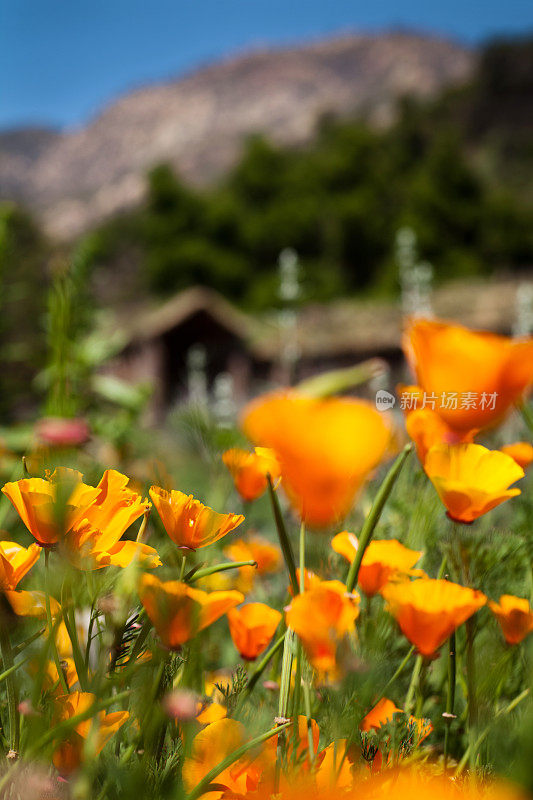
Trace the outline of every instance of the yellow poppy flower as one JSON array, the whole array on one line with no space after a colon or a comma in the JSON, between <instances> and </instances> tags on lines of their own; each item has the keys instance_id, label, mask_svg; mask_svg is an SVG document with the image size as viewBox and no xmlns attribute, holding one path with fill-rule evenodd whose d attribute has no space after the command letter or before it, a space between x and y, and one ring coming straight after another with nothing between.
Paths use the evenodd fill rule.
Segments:
<instances>
[{"instance_id":1,"label":"yellow poppy flower","mask_svg":"<svg viewBox=\"0 0 533 800\"><path fill-rule=\"evenodd\" d=\"M520 643L527 635L533 631L533 613L528 600L510 595L502 595L497 603L490 601L488 603L489 607L499 622L505 639L508 644L513 645Z\"/></svg>"},{"instance_id":2,"label":"yellow poppy flower","mask_svg":"<svg viewBox=\"0 0 533 800\"><path fill-rule=\"evenodd\" d=\"M76 770L82 762L84 742L89 735L94 719L89 719L77 724L67 740L62 743L55 751L53 755L53 763L62 774L69 774ZM87 692L72 692L56 699L56 712L57 722L65 721L85 711L95 703L97 699L95 695ZM102 711L95 715L98 719L96 753L100 752L108 741L113 736L129 717L129 712L125 711L106 713Z\"/></svg>"},{"instance_id":3,"label":"yellow poppy flower","mask_svg":"<svg viewBox=\"0 0 533 800\"><path fill-rule=\"evenodd\" d=\"M500 421L514 404L519 402L533 381L533 339L516 340L486 332L474 331L462 326L437 320L417 319L408 324L404 339L404 350L416 374L419 386L426 394L436 397L436 410L449 427L460 432L483 429ZM440 397L456 397L456 402L442 403Z\"/></svg>"},{"instance_id":4,"label":"yellow poppy flower","mask_svg":"<svg viewBox=\"0 0 533 800\"><path fill-rule=\"evenodd\" d=\"M173 541L181 548L193 550L207 546L220 539L233 530L245 520L243 515L217 513L194 498L176 490L168 491L153 485L150 490L150 496L159 514L166 532Z\"/></svg>"},{"instance_id":5,"label":"yellow poppy flower","mask_svg":"<svg viewBox=\"0 0 533 800\"><path fill-rule=\"evenodd\" d=\"M300 638L311 664L320 672L331 673L335 671L337 644L346 634L354 629L355 621L359 613L358 603L359 599L358 595L348 595L344 584L338 581L323 581L318 585L296 596L286 610L286 625L292 628Z\"/></svg>"},{"instance_id":6,"label":"yellow poppy flower","mask_svg":"<svg viewBox=\"0 0 533 800\"><path fill-rule=\"evenodd\" d=\"M412 569L423 553L409 549L396 540L390 540L372 540L365 550L359 571L358 580L358 585L367 596L372 596L379 592L388 581L399 574L412 574ZM336 535L331 542L334 550L345 557L348 561L352 562L357 551L358 542L354 534L345 531Z\"/></svg>"},{"instance_id":7,"label":"yellow poppy flower","mask_svg":"<svg viewBox=\"0 0 533 800\"><path fill-rule=\"evenodd\" d=\"M349 398L314 399L289 390L269 394L254 401L245 409L242 428L250 440L273 450L281 466L282 484L292 505L303 520L313 527L326 527L343 518L350 510L358 491L384 457L391 443L391 431L384 417L367 401Z\"/></svg>"},{"instance_id":8,"label":"yellow poppy flower","mask_svg":"<svg viewBox=\"0 0 533 800\"><path fill-rule=\"evenodd\" d=\"M460 444L456 445L439 445L430 449L426 457L424 468L446 508L449 517L457 522L470 523L506 500L520 494L520 489L508 487L515 482L524 477L524 471L511 457L499 451L492 451L478 444Z\"/></svg>"},{"instance_id":9,"label":"yellow poppy flower","mask_svg":"<svg viewBox=\"0 0 533 800\"><path fill-rule=\"evenodd\" d=\"M231 637L237 650L245 660L254 660L266 649L276 630L282 617L280 612L262 603L249 603L239 608L232 608L227 613Z\"/></svg>"},{"instance_id":10,"label":"yellow poppy flower","mask_svg":"<svg viewBox=\"0 0 533 800\"><path fill-rule=\"evenodd\" d=\"M187 641L221 617L231 608L243 602L244 596L235 590L225 591L217 591L209 593L193 588L179 581L162 582L150 574L144 574L141 579L139 589L140 600L164 645L171 649L178 649Z\"/></svg>"},{"instance_id":11,"label":"yellow poppy flower","mask_svg":"<svg viewBox=\"0 0 533 800\"><path fill-rule=\"evenodd\" d=\"M387 603L388 611L394 616L406 638L417 648L418 652L425 656L431 656L457 628L486 603L486 598L481 592L444 580L422 579L410 582L388 583L381 592Z\"/></svg>"},{"instance_id":12,"label":"yellow poppy flower","mask_svg":"<svg viewBox=\"0 0 533 800\"><path fill-rule=\"evenodd\" d=\"M521 468L525 470L533 461L533 445L528 442L520 441L512 444L501 447L501 452L512 457Z\"/></svg>"},{"instance_id":13,"label":"yellow poppy flower","mask_svg":"<svg viewBox=\"0 0 533 800\"><path fill-rule=\"evenodd\" d=\"M274 483L280 477L280 467L277 459L273 451L267 448L257 447L252 453L240 448L233 448L224 452L222 456L223 461L232 476L236 489L244 501L253 501L263 494L267 486L267 475L269 475Z\"/></svg>"}]
</instances>

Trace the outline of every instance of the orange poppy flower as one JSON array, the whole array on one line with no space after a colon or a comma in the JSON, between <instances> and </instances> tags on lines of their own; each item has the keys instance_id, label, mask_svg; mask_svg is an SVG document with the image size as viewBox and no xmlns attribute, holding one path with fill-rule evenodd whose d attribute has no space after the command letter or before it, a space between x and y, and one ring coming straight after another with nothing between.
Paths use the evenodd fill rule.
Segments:
<instances>
[{"instance_id":1,"label":"orange poppy flower","mask_svg":"<svg viewBox=\"0 0 533 800\"><path fill-rule=\"evenodd\" d=\"M383 697L376 705L363 719L359 726L361 731L379 730L381 727L394 720L394 715L398 713L405 714L404 710L399 708L388 698ZM415 745L419 745L432 732L433 727L429 719L419 718L409 715L408 720L409 724L412 728L415 735Z\"/></svg>"},{"instance_id":2,"label":"orange poppy flower","mask_svg":"<svg viewBox=\"0 0 533 800\"><path fill-rule=\"evenodd\" d=\"M417 648L419 653L425 656L431 656L457 628L486 603L486 598L481 592L444 580L422 579L409 582L403 582L398 584L388 583L381 592L387 602L388 611L394 616L406 638Z\"/></svg>"},{"instance_id":3,"label":"orange poppy flower","mask_svg":"<svg viewBox=\"0 0 533 800\"><path fill-rule=\"evenodd\" d=\"M379 592L391 578L399 574L412 574L412 568L422 556L422 552L409 549L396 540L372 540L366 548L361 564L358 577L358 585L367 596L372 596ZM336 535L332 541L332 546L335 551L342 555L350 562L354 560L358 545L358 541L354 534L345 531Z\"/></svg>"},{"instance_id":4,"label":"orange poppy flower","mask_svg":"<svg viewBox=\"0 0 533 800\"><path fill-rule=\"evenodd\" d=\"M241 448L233 448L224 452L221 458L232 476L236 489L244 501L253 501L263 494L267 486L267 475L269 475L274 483L280 476L280 468L279 463L273 451L267 448L258 447L251 453Z\"/></svg>"},{"instance_id":5,"label":"orange poppy flower","mask_svg":"<svg viewBox=\"0 0 533 800\"><path fill-rule=\"evenodd\" d=\"M336 650L338 642L349 632L353 630L356 619L359 613L358 602L358 595L348 595L344 584L338 581L324 581L317 586L296 596L286 610L286 622L298 635L312 665L321 672L334 672L336 665Z\"/></svg>"},{"instance_id":6,"label":"orange poppy flower","mask_svg":"<svg viewBox=\"0 0 533 800\"><path fill-rule=\"evenodd\" d=\"M309 591L310 589L318 587L324 583L320 577L317 574L306 568L304 576L304 591ZM300 570L297 566L296 570L296 574L298 585L300 587ZM289 583L288 588L289 593L294 597L294 591L291 583ZM340 585L344 586L343 584Z\"/></svg>"},{"instance_id":7,"label":"orange poppy flower","mask_svg":"<svg viewBox=\"0 0 533 800\"><path fill-rule=\"evenodd\" d=\"M520 494L520 489L516 488L508 489L511 484L524 477L524 471L511 457L499 451L492 451L478 444L460 444L456 445L439 445L431 448L426 457L424 469L446 508L449 517L457 522L470 523L506 500Z\"/></svg>"},{"instance_id":8,"label":"orange poppy flower","mask_svg":"<svg viewBox=\"0 0 533 800\"><path fill-rule=\"evenodd\" d=\"M287 758L289 762L295 745L296 745L296 760L300 761L304 755L308 759L309 751L309 745L308 724L307 717L303 715L298 715L297 720L297 738L295 738L292 731L289 735ZM311 736L313 744L313 751L316 756L318 750L320 734L319 727L315 719L310 718L310 722ZM277 736L271 740L272 744L277 744Z\"/></svg>"},{"instance_id":9,"label":"orange poppy flower","mask_svg":"<svg viewBox=\"0 0 533 800\"><path fill-rule=\"evenodd\" d=\"M238 569L239 576L234 587L246 594L252 590L256 575L268 574L274 572L280 567L282 559L281 552L279 548L260 536L252 536L246 540L241 539L233 540L223 551L226 556L234 561L247 561L251 560L256 562L257 567L242 567Z\"/></svg>"},{"instance_id":10,"label":"orange poppy flower","mask_svg":"<svg viewBox=\"0 0 533 800\"><path fill-rule=\"evenodd\" d=\"M150 503L142 499L140 495L127 487L129 478L114 470L106 470L96 488L82 483L82 474L74 470L62 469L56 471L46 479L30 478L6 484L2 491L9 497L29 531L44 547L60 543L63 552L75 566L86 569L97 569L107 565L126 566L136 557L142 559L144 567L154 567L161 563L155 550L141 542L119 541L129 526L150 508ZM61 502L64 506L61 512Z\"/></svg>"},{"instance_id":11,"label":"orange poppy flower","mask_svg":"<svg viewBox=\"0 0 533 800\"><path fill-rule=\"evenodd\" d=\"M145 569L161 565L156 549L135 541L120 541L126 530L150 508L150 503L135 491L127 487L128 477L114 470L106 470L97 487L98 493L96 497L85 510L81 521L72 526L62 543L71 561L77 566L89 569L96 569L110 565L124 567L131 563L134 558L138 557Z\"/></svg>"},{"instance_id":12,"label":"orange poppy flower","mask_svg":"<svg viewBox=\"0 0 533 800\"><path fill-rule=\"evenodd\" d=\"M508 644L513 645L520 643L527 635L533 631L533 613L528 600L510 595L502 595L498 603L490 601L488 603L489 607L498 620L500 624L505 639Z\"/></svg>"},{"instance_id":13,"label":"orange poppy flower","mask_svg":"<svg viewBox=\"0 0 533 800\"><path fill-rule=\"evenodd\" d=\"M303 520L313 527L325 527L341 519L349 512L357 492L385 455L391 440L391 432L383 415L366 401L349 398L317 399L301 395L294 391L280 391L261 397L246 407L243 419L243 430L253 442L271 448L275 453L281 466L282 484L291 503Z\"/></svg>"},{"instance_id":14,"label":"orange poppy flower","mask_svg":"<svg viewBox=\"0 0 533 800\"><path fill-rule=\"evenodd\" d=\"M470 780L458 781L442 774L437 774L433 765L417 765L403 768L390 768L373 775L366 781L358 781L357 796L360 800L402 800L415 797L419 800L526 800L526 792L514 786L506 784L499 780L483 781ZM319 800L327 800L325 795Z\"/></svg>"},{"instance_id":15,"label":"orange poppy flower","mask_svg":"<svg viewBox=\"0 0 533 800\"><path fill-rule=\"evenodd\" d=\"M224 718L227 716L227 710L225 706L216 702L212 702L208 704L198 703L196 719L200 724L207 725Z\"/></svg>"},{"instance_id":16,"label":"orange poppy flower","mask_svg":"<svg viewBox=\"0 0 533 800\"><path fill-rule=\"evenodd\" d=\"M16 590L19 583L40 557L42 548L35 543L26 548L14 542L8 541L0 541L0 589L9 602L14 612L20 616L42 616L46 615L45 596L42 592L32 592ZM58 606L55 600L51 599L51 607Z\"/></svg>"},{"instance_id":17,"label":"orange poppy flower","mask_svg":"<svg viewBox=\"0 0 533 800\"><path fill-rule=\"evenodd\" d=\"M357 757L356 747L345 739L336 739L318 754L318 763L315 769L315 776L316 787L320 790L337 793L325 795L332 798L338 797L338 792L346 791L352 787L354 780L354 762Z\"/></svg>"},{"instance_id":18,"label":"orange poppy flower","mask_svg":"<svg viewBox=\"0 0 533 800\"><path fill-rule=\"evenodd\" d=\"M417 718L411 714L409 717L409 722L414 731L415 739L415 745L420 745L430 734L433 730L433 726L430 720L426 718Z\"/></svg>"},{"instance_id":19,"label":"orange poppy flower","mask_svg":"<svg viewBox=\"0 0 533 800\"><path fill-rule=\"evenodd\" d=\"M427 453L430 448L439 444L455 444L461 442L472 442L475 432L470 431L460 435L450 427L435 410L427 407L417 409L407 413L405 423L407 432L415 445L420 462L424 464Z\"/></svg>"},{"instance_id":20,"label":"orange poppy flower","mask_svg":"<svg viewBox=\"0 0 533 800\"><path fill-rule=\"evenodd\" d=\"M186 789L190 791L219 763L246 742L246 732L244 726L235 719L225 718L209 724L194 738L190 755L184 759L183 778ZM233 797L238 796L246 797L257 788L263 769L261 752L255 751L253 755L247 754L218 775L215 782L218 788L202 796L213 800L226 794Z\"/></svg>"},{"instance_id":21,"label":"orange poppy flower","mask_svg":"<svg viewBox=\"0 0 533 800\"><path fill-rule=\"evenodd\" d=\"M28 478L5 484L2 491L9 499L29 531L41 546L49 546L57 543L63 533L83 518L85 510L98 497L99 489L83 484L81 474L74 470L57 470L46 479L36 478ZM59 500L64 507L59 509ZM60 516L64 517L61 521Z\"/></svg>"},{"instance_id":22,"label":"orange poppy flower","mask_svg":"<svg viewBox=\"0 0 533 800\"><path fill-rule=\"evenodd\" d=\"M509 445L503 446L500 451L513 458L520 467L524 470L533 462L533 446L528 442L521 441Z\"/></svg>"},{"instance_id":23,"label":"orange poppy flower","mask_svg":"<svg viewBox=\"0 0 533 800\"><path fill-rule=\"evenodd\" d=\"M53 661L48 661L45 665L42 677L43 681L43 690L50 692L56 697L62 696L64 690L62 686L56 666ZM73 658L61 658L63 671L67 686L68 686L70 691L78 681L78 677ZM34 679L39 672L39 664L37 659L30 662L28 666L28 671Z\"/></svg>"},{"instance_id":24,"label":"orange poppy flower","mask_svg":"<svg viewBox=\"0 0 533 800\"><path fill-rule=\"evenodd\" d=\"M88 719L75 726L74 730L69 736L55 751L53 755L53 763L62 774L69 774L76 770L82 762L84 742L90 734L94 719ZM97 702L95 694L84 692L72 692L56 699L57 722L65 721L85 711ZM129 717L129 711L122 711L107 713L102 711L95 715L98 720L96 746L96 754L100 753L105 745Z\"/></svg>"},{"instance_id":25,"label":"orange poppy flower","mask_svg":"<svg viewBox=\"0 0 533 800\"><path fill-rule=\"evenodd\" d=\"M227 614L231 636L235 646L243 659L250 660L255 660L259 654L265 650L276 630L282 617L280 612L262 603L249 603L239 608L231 608Z\"/></svg>"},{"instance_id":26,"label":"orange poppy flower","mask_svg":"<svg viewBox=\"0 0 533 800\"><path fill-rule=\"evenodd\" d=\"M179 581L162 582L150 574L144 574L140 580L139 594L141 602L164 645L171 649L179 649L181 645L222 616L231 608L243 602L244 596L238 591L217 591L210 593L195 589Z\"/></svg>"},{"instance_id":27,"label":"orange poppy flower","mask_svg":"<svg viewBox=\"0 0 533 800\"><path fill-rule=\"evenodd\" d=\"M150 490L150 496L161 518L165 530L171 539L181 548L193 550L207 546L220 539L233 530L245 520L243 515L217 513L194 498L176 490L168 491L153 485Z\"/></svg>"},{"instance_id":28,"label":"orange poppy flower","mask_svg":"<svg viewBox=\"0 0 533 800\"><path fill-rule=\"evenodd\" d=\"M16 591L6 590L4 593L10 604L15 614L19 616L42 617L46 617L46 597L45 593L37 590L25 591ZM54 598L50 596L50 605L52 617L55 617L60 612L60 605Z\"/></svg>"},{"instance_id":29,"label":"orange poppy flower","mask_svg":"<svg viewBox=\"0 0 533 800\"><path fill-rule=\"evenodd\" d=\"M32 544L27 549L14 542L8 541L0 541L0 591L15 590L18 584L40 557L41 549L37 544Z\"/></svg>"},{"instance_id":30,"label":"orange poppy flower","mask_svg":"<svg viewBox=\"0 0 533 800\"><path fill-rule=\"evenodd\" d=\"M533 340L520 341L486 332L473 331L459 325L436 320L419 319L408 323L404 339L404 351L416 374L419 385L424 392L436 398L436 410L449 427L460 432L478 430L499 422L513 405L521 400L533 381ZM441 398L455 396L456 402L441 402Z\"/></svg>"},{"instance_id":31,"label":"orange poppy flower","mask_svg":"<svg viewBox=\"0 0 533 800\"><path fill-rule=\"evenodd\" d=\"M384 696L366 715L360 723L359 727L361 731L379 730L384 725L393 720L396 713L403 713L403 710L395 706L393 702Z\"/></svg>"}]
</instances>

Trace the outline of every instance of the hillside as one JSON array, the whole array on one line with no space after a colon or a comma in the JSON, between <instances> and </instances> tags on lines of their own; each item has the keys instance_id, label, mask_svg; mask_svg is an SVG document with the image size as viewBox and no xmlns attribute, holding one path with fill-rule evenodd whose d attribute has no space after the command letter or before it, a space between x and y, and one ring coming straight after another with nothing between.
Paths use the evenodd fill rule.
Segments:
<instances>
[{"instance_id":1,"label":"hillside","mask_svg":"<svg viewBox=\"0 0 533 800\"><path fill-rule=\"evenodd\" d=\"M0 134L0 197L21 201L35 212L48 234L62 238L71 237L118 212L135 206L144 196L146 171L162 161L172 164L184 178L198 185L214 180L238 159L243 140L252 133L263 133L276 144L291 145L309 141L321 114L358 115L377 126L390 122L397 99L406 94L429 98L446 86L464 82L473 72L475 55L460 46L436 37L397 32L379 35L351 35L299 47L257 52L211 65L178 80L139 89L120 97L85 127L65 133L27 130Z\"/></svg>"}]
</instances>

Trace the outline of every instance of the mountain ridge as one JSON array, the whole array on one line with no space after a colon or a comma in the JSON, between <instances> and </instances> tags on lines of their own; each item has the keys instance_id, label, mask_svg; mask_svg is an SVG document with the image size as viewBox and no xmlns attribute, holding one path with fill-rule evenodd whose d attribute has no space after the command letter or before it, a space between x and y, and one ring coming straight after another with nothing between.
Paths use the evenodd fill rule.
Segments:
<instances>
[{"instance_id":1,"label":"mountain ridge","mask_svg":"<svg viewBox=\"0 0 533 800\"><path fill-rule=\"evenodd\" d=\"M175 79L139 86L107 104L88 124L64 131L47 130L41 140L27 129L0 133L0 196L27 204L50 235L68 239L94 225L143 201L146 172L157 163L168 162L187 180L200 185L216 180L237 160L244 138L258 132L280 145L302 145L311 138L321 115L329 113L339 116L358 116L377 126L391 122L397 100L406 93L427 98L448 85L465 82L472 73L476 55L466 47L434 35L395 31L381 34L343 34L296 47L264 48L218 60Z\"/></svg>"}]
</instances>

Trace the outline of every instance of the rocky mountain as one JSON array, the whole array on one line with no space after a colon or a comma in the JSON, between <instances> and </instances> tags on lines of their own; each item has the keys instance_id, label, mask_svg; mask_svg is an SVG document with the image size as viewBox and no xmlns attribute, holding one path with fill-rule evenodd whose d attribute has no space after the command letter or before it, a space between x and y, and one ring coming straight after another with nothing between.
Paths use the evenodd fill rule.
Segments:
<instances>
[{"instance_id":1,"label":"rocky mountain","mask_svg":"<svg viewBox=\"0 0 533 800\"><path fill-rule=\"evenodd\" d=\"M390 122L397 98L408 93L428 97L446 85L465 81L472 73L475 54L456 44L436 37L400 32L378 35L348 35L298 47L260 51L212 64L175 81L147 86L120 97L84 127L62 133L39 130L21 130L0 134L0 197L21 201L36 212L45 229L54 237L69 238L100 221L142 201L146 171L160 162L171 162L184 178L200 184L216 179L236 160L244 137L258 132L281 144L301 144L310 138L321 114L358 115L379 126Z\"/></svg>"}]
</instances>

